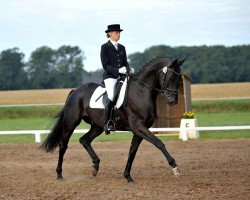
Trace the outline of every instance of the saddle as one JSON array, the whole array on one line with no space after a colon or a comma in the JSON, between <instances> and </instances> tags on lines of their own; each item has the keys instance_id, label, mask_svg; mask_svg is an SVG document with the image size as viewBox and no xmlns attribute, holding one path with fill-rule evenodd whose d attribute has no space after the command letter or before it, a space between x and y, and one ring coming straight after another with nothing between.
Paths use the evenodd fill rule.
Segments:
<instances>
[{"instance_id":1,"label":"saddle","mask_svg":"<svg viewBox=\"0 0 250 200\"><path fill-rule=\"evenodd\" d=\"M115 97L113 103L114 103L114 107L112 109L110 118L109 123L111 123L115 130L124 130L124 124L121 119L120 116L118 109L126 102L127 97L126 93L128 84L128 77L119 77L117 80L115 91ZM91 97L90 102L90 107L93 108L104 109L106 106L107 98L108 98L106 90L104 83L101 84L101 85L96 88Z\"/></svg>"},{"instance_id":2,"label":"saddle","mask_svg":"<svg viewBox=\"0 0 250 200\"><path fill-rule=\"evenodd\" d=\"M101 85L97 87L93 93L90 100L90 106L91 108L104 109L106 105L107 99L108 98L107 95L106 89L104 84L99 84ZM115 92L115 97L113 102L115 106L113 106L117 109L121 107L123 105L125 98L126 91L128 83L128 77L119 77L117 80L117 82Z\"/></svg>"}]
</instances>

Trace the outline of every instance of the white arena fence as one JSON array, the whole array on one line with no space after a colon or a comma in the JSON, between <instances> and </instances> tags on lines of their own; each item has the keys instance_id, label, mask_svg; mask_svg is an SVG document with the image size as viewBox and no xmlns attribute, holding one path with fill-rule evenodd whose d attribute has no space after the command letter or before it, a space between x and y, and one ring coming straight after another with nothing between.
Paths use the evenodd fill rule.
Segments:
<instances>
[{"instance_id":1,"label":"white arena fence","mask_svg":"<svg viewBox=\"0 0 250 200\"><path fill-rule=\"evenodd\" d=\"M188 136L189 132L192 131L213 131L232 130L250 130L250 125L246 125L248 126L225 126L205 127L196 127L188 128L190 127L176 128L150 128L149 130L153 132L180 132L175 134L175 135L179 135L180 137L183 141L187 141L189 137ZM19 130L15 131L0 131L0 135L10 135L27 134L31 134L35 135L35 141L36 143L40 143L41 141L41 135L43 134L47 134L51 131L49 130ZM88 129L77 129L73 132L76 133L86 133L90 130ZM119 132L128 132L126 131L116 131ZM158 134L158 136L161 136L163 134Z\"/></svg>"}]
</instances>

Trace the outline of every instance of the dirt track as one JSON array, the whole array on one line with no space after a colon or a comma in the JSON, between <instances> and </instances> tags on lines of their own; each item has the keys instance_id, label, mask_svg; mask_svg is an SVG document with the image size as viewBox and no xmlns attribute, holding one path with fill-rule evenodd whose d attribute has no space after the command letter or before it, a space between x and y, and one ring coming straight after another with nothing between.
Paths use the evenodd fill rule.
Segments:
<instances>
[{"instance_id":1,"label":"dirt track","mask_svg":"<svg viewBox=\"0 0 250 200\"><path fill-rule=\"evenodd\" d=\"M55 170L58 152L51 154L47 154L37 149L38 145L34 144L0 144L0 199L116 199L216 199L250 199L250 139L244 140L197 141L190 141L186 142L176 141L165 142L167 148L172 155L177 161L181 169L182 177L176 178L174 177L163 156L156 148L147 142L143 142L139 150L132 169L132 175L135 180L135 184L128 184L123 177L123 171L127 160L127 156L130 142L110 143L93 143L93 146L101 160L99 175L92 177L91 172L91 160L83 148L77 143L70 143L65 158L63 168L64 181L59 181L55 180L56 175Z\"/></svg>"}]
</instances>

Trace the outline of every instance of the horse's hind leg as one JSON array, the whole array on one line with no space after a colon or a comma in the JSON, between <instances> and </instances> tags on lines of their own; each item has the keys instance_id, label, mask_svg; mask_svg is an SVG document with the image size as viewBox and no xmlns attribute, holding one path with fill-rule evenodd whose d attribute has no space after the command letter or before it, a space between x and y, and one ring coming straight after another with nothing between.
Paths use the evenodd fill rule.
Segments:
<instances>
[{"instance_id":1,"label":"horse's hind leg","mask_svg":"<svg viewBox=\"0 0 250 200\"><path fill-rule=\"evenodd\" d=\"M64 119L63 128L63 132L62 137L59 143L59 157L57 166L56 170L57 174L57 179L61 179L63 178L62 173L62 167L64 155L68 147L68 143L71 136L75 129L79 124L81 120L80 117L78 120L77 117L72 117L72 115L70 119L70 117Z\"/></svg>"},{"instance_id":2,"label":"horse's hind leg","mask_svg":"<svg viewBox=\"0 0 250 200\"><path fill-rule=\"evenodd\" d=\"M62 167L64 155L68 147L69 138L70 138L74 130L72 130L70 131L64 132L61 140L59 143L59 155L58 162L56 170L57 174L57 179L63 179L62 172Z\"/></svg>"},{"instance_id":3,"label":"horse's hind leg","mask_svg":"<svg viewBox=\"0 0 250 200\"><path fill-rule=\"evenodd\" d=\"M96 125L92 125L89 131L83 136L79 139L79 141L83 146L89 154L92 159L93 164L93 168L92 172L93 176L96 176L98 172L99 168L100 159L99 158L92 147L91 144L92 141L103 132L103 128L100 127Z\"/></svg>"},{"instance_id":4,"label":"horse's hind leg","mask_svg":"<svg viewBox=\"0 0 250 200\"><path fill-rule=\"evenodd\" d=\"M128 183L132 182L134 181L131 176L130 173L132 165L133 162L135 157L140 144L143 139L143 138L140 137L136 135L134 135L132 140L130 149L129 154L128 160L127 163L124 173L124 177L127 179Z\"/></svg>"}]
</instances>

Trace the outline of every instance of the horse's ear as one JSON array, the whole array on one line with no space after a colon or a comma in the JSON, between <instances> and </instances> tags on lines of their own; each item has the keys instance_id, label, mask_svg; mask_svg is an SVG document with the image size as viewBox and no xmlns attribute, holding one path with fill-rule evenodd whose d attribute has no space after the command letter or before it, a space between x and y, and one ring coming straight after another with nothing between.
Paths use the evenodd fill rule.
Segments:
<instances>
[{"instance_id":1,"label":"horse's ear","mask_svg":"<svg viewBox=\"0 0 250 200\"><path fill-rule=\"evenodd\" d=\"M171 66L176 67L178 64L178 59L174 59L171 63Z\"/></svg>"},{"instance_id":2,"label":"horse's ear","mask_svg":"<svg viewBox=\"0 0 250 200\"><path fill-rule=\"evenodd\" d=\"M186 56L184 59L180 60L177 61L178 66L180 66L184 63L187 58Z\"/></svg>"}]
</instances>

